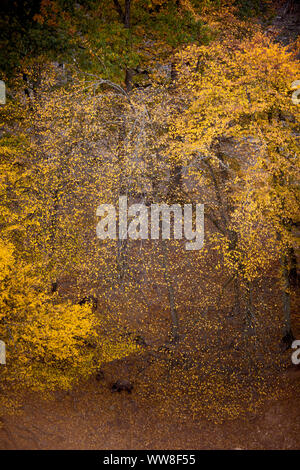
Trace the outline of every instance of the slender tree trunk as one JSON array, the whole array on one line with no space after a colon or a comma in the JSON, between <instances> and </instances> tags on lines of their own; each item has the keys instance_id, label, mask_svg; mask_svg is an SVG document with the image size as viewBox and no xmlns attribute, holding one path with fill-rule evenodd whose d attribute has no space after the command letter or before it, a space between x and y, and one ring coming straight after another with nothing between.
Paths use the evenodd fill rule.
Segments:
<instances>
[{"instance_id":1,"label":"slender tree trunk","mask_svg":"<svg viewBox=\"0 0 300 470\"><path fill-rule=\"evenodd\" d=\"M118 12L120 20L124 25L126 29L130 30L131 24L131 1L133 0L125 0L124 11L121 5L118 0L113 0L117 12ZM126 91L129 92L132 90L133 86L133 70L127 67L126 66L125 73L125 81ZM127 40L126 46L129 48L129 45Z\"/></svg>"},{"instance_id":2,"label":"slender tree trunk","mask_svg":"<svg viewBox=\"0 0 300 470\"><path fill-rule=\"evenodd\" d=\"M281 263L283 283L282 301L283 317L283 336L281 342L281 346L282 352L290 348L294 339L291 327L291 296L290 292L291 284L290 286L289 267L289 259L287 253L284 253L281 258Z\"/></svg>"},{"instance_id":3,"label":"slender tree trunk","mask_svg":"<svg viewBox=\"0 0 300 470\"><path fill-rule=\"evenodd\" d=\"M293 288L297 288L299 284L297 258L295 251L293 247L292 246L289 250L289 277L290 287Z\"/></svg>"},{"instance_id":4,"label":"slender tree trunk","mask_svg":"<svg viewBox=\"0 0 300 470\"><path fill-rule=\"evenodd\" d=\"M232 312L234 316L237 315L237 316L240 315L240 288L238 276L235 276L234 279L234 303L233 307Z\"/></svg>"},{"instance_id":5,"label":"slender tree trunk","mask_svg":"<svg viewBox=\"0 0 300 470\"><path fill-rule=\"evenodd\" d=\"M291 332L291 318L290 295L290 285L288 265L288 259L287 255L283 255L281 261L282 266L283 286L282 302L283 310L284 331L284 335L285 335Z\"/></svg>"},{"instance_id":6,"label":"slender tree trunk","mask_svg":"<svg viewBox=\"0 0 300 470\"><path fill-rule=\"evenodd\" d=\"M184 201L182 181L182 169L183 171L182 165L178 164L174 165L171 165L170 170L170 175L168 189L168 194L167 196L171 203L183 203Z\"/></svg>"},{"instance_id":7,"label":"slender tree trunk","mask_svg":"<svg viewBox=\"0 0 300 470\"><path fill-rule=\"evenodd\" d=\"M172 281L170 275L166 245L164 240L162 240L162 247L163 261L164 275L167 287L170 308L170 312L172 324L172 341L174 342L178 341L179 337L179 323L178 316L176 308L174 290Z\"/></svg>"},{"instance_id":8,"label":"slender tree trunk","mask_svg":"<svg viewBox=\"0 0 300 470\"><path fill-rule=\"evenodd\" d=\"M131 14L130 16L131 10L131 0L125 0L125 5L124 24L125 28L129 30L131 26L130 20ZM128 94L132 89L133 87L133 70L127 67L125 73L125 80L126 90ZM129 47L128 40L127 42L127 47Z\"/></svg>"},{"instance_id":9,"label":"slender tree trunk","mask_svg":"<svg viewBox=\"0 0 300 470\"><path fill-rule=\"evenodd\" d=\"M174 60L171 63L170 79L170 83L169 88L170 91L175 90L176 86L176 84L178 77L178 73L176 68L176 64Z\"/></svg>"},{"instance_id":10,"label":"slender tree trunk","mask_svg":"<svg viewBox=\"0 0 300 470\"><path fill-rule=\"evenodd\" d=\"M252 287L250 282L247 282L246 293L246 313L245 317L246 323L246 327L248 334L256 333L255 324L255 317L253 303L253 296Z\"/></svg>"},{"instance_id":11,"label":"slender tree trunk","mask_svg":"<svg viewBox=\"0 0 300 470\"><path fill-rule=\"evenodd\" d=\"M55 261L53 260L55 253L56 248L57 226L58 213L59 205L59 190L55 188L53 195L53 206L50 221L50 225L51 247L51 264L52 266ZM55 275L55 278L52 278L51 283L51 288L50 286L51 293L55 293L57 290L58 286L58 282Z\"/></svg>"},{"instance_id":12,"label":"slender tree trunk","mask_svg":"<svg viewBox=\"0 0 300 470\"><path fill-rule=\"evenodd\" d=\"M127 68L126 67L125 76L125 85L127 93L128 93L132 90L133 86L133 71L131 69Z\"/></svg>"},{"instance_id":13,"label":"slender tree trunk","mask_svg":"<svg viewBox=\"0 0 300 470\"><path fill-rule=\"evenodd\" d=\"M119 134L118 153L118 157L120 168L121 168L119 185L120 189L120 196L127 196L128 192L128 182L126 178L126 173L124 155L124 144L126 136L126 114L122 118L122 123ZM119 280L122 285L127 273L128 267L127 239L120 239L120 234L118 234L117 249L117 267Z\"/></svg>"}]
</instances>

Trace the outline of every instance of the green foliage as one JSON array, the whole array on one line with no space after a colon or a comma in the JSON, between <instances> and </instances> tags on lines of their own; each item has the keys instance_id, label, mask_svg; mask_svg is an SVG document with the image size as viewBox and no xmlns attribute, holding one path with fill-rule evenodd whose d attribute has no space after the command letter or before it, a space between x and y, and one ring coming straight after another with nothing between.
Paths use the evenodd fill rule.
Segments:
<instances>
[{"instance_id":1,"label":"green foliage","mask_svg":"<svg viewBox=\"0 0 300 470\"><path fill-rule=\"evenodd\" d=\"M271 2L268 0L236 0L235 3L238 9L238 15L243 18L245 18L261 14L262 15L264 15L270 12L271 6Z\"/></svg>"},{"instance_id":2,"label":"green foliage","mask_svg":"<svg viewBox=\"0 0 300 470\"><path fill-rule=\"evenodd\" d=\"M35 19L35 15L38 14L40 7L40 2L34 1L21 2L20 0L16 2L6 2L0 18L0 60L2 72L5 78L10 79L17 68L20 67L23 61L42 54L52 59L65 56L69 45L69 39L66 33L62 30L58 30L47 24L40 24Z\"/></svg>"}]
</instances>

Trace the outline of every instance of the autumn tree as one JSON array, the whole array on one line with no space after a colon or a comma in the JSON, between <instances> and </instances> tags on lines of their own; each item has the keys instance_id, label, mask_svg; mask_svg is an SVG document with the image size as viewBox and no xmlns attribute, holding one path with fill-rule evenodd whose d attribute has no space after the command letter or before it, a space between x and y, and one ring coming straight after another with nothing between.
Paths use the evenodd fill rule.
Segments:
<instances>
[{"instance_id":1,"label":"autumn tree","mask_svg":"<svg viewBox=\"0 0 300 470\"><path fill-rule=\"evenodd\" d=\"M206 214L216 228L218 241L216 246L222 255L224 264L248 293L248 305L245 312L251 322L255 319L251 300L251 284L255 278L260 277L263 269L270 265L270 260L283 259L279 277L282 281L284 324L284 335L290 335L290 325L288 267L291 262L287 260L295 248L292 226L297 225L298 197L296 188L297 174L297 132L299 109L291 102L290 85L299 72L299 64L287 49L270 41L257 32L251 39L241 42L213 43L209 46L187 48L182 55L181 78L184 89L188 90L182 113L171 127L171 133L178 141L173 144L173 159L183 161L200 186L205 187L207 192L202 194L206 203Z\"/></svg>"},{"instance_id":2,"label":"autumn tree","mask_svg":"<svg viewBox=\"0 0 300 470\"><path fill-rule=\"evenodd\" d=\"M107 334L107 323L97 315L91 304L79 305L76 298L71 301L50 291L49 282L64 263L66 271L79 245L75 235L68 236L70 225L61 223L67 214L64 197L68 197L71 181L60 159L56 161L54 149L50 158L48 154L36 154L34 140L38 135L29 134L25 125L27 109L21 106L17 95L1 110L4 123L0 146L1 152L1 233L0 254L1 262L0 297L1 310L0 323L0 338L6 344L7 364L1 367L1 381L3 388L2 405L13 406L11 399L26 389L48 393L59 388L68 389L82 378L86 378L92 374L105 362L122 357L137 350L137 345L129 338L122 338L116 329ZM57 207L53 207L52 191L57 191ZM23 133L19 126L22 121ZM64 236L64 244L59 237ZM64 184L66 193L61 190ZM32 100L30 106L35 106Z\"/></svg>"}]
</instances>

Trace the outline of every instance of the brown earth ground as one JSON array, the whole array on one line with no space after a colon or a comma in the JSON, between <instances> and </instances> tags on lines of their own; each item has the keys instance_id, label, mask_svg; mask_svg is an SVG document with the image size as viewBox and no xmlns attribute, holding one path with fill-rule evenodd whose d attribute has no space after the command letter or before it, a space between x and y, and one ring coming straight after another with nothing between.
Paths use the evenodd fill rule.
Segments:
<instances>
[{"instance_id":1,"label":"brown earth ground","mask_svg":"<svg viewBox=\"0 0 300 470\"><path fill-rule=\"evenodd\" d=\"M206 421L180 420L160 416L150 407L140 406L136 400L135 391L131 394L124 393L111 393L105 385L92 380L81 389L49 401L43 401L32 395L27 396L22 414L4 418L0 432L0 449L14 449L128 449L209 449L300 449L300 370L289 372L293 382L297 385L298 393L288 399L267 402L257 413L249 413L244 417L218 424ZM283 382L287 378L286 373L282 375Z\"/></svg>"}]
</instances>

